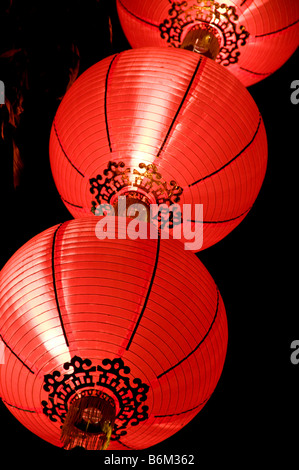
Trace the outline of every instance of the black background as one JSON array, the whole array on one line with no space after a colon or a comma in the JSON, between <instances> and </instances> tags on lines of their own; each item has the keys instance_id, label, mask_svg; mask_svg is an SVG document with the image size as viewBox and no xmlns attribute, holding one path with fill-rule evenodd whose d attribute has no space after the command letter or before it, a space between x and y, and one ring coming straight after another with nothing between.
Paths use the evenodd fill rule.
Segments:
<instances>
[{"instance_id":1,"label":"black background","mask_svg":"<svg viewBox=\"0 0 299 470\"><path fill-rule=\"evenodd\" d=\"M299 367L290 363L290 343L298 337L297 266L297 201L298 149L297 145L299 105L293 105L290 100L292 81L298 79L298 50L281 69L249 89L262 114L268 135L269 161L265 181L254 206L243 222L221 242L197 255L208 269L218 285L227 310L229 333L228 352L222 376L214 393L205 407L190 424L168 440L142 452L132 451L113 454L145 457L149 454L194 454L196 465L212 465L257 463L272 464L280 457L295 463L297 424L299 420L297 398ZM12 99L26 68L28 75L28 89L24 90L24 109L17 131L7 124L7 116L2 107L1 118L5 123L5 140L0 140L1 196L1 266L30 238L51 226L72 218L59 197L52 179L48 156L48 147L50 128L54 115L67 86L69 69L72 64L71 44L76 44L80 53L80 74L92 64L113 53L130 48L120 28L114 1L42 1L13 1L1 2L1 53L13 49L23 49L12 60L0 59L0 79L5 82L7 97ZM30 463L42 451L42 460L51 464L60 460L69 463L100 465L111 452L99 453L80 451L66 452L45 442L24 428L1 403L0 408L0 446L2 457L9 456L11 464L24 454L23 463ZM12 166L12 136L19 145L24 166L18 188L14 190ZM113 39L110 43L109 16L112 22Z\"/></svg>"}]
</instances>

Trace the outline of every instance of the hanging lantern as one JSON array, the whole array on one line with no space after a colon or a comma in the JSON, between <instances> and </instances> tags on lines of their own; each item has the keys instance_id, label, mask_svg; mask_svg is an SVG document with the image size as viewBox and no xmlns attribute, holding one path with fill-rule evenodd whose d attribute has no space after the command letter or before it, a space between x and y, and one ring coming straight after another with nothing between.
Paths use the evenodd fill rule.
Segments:
<instances>
[{"instance_id":1,"label":"hanging lantern","mask_svg":"<svg viewBox=\"0 0 299 470\"><path fill-rule=\"evenodd\" d=\"M36 236L16 252L1 271L0 338L4 345L5 363L0 366L0 394L4 404L23 425L49 443L68 449L79 446L89 449L121 450L146 448L164 440L178 431L198 413L212 394L221 374L225 358L227 343L227 323L224 305L220 294L211 276L193 252L184 251L182 243L176 240L115 238L111 226L106 227L107 239L101 239L99 226L105 218L86 217L72 220L51 228Z\"/></svg>"},{"instance_id":2,"label":"hanging lantern","mask_svg":"<svg viewBox=\"0 0 299 470\"><path fill-rule=\"evenodd\" d=\"M210 47L217 53L216 61L230 70L247 87L267 77L283 65L298 47L299 25L299 2L295 0L224 0L220 1L206 0L117 0L118 13L123 30L132 47L156 46L169 47L182 47L205 54Z\"/></svg>"},{"instance_id":3,"label":"hanging lantern","mask_svg":"<svg viewBox=\"0 0 299 470\"><path fill-rule=\"evenodd\" d=\"M173 210L172 226L181 223L184 213L191 226L191 231L203 230L203 245L195 251L209 247L223 238L241 222L250 210L261 188L267 166L267 141L263 120L255 103L248 91L232 74L209 58L182 49L140 48L123 52L104 59L90 68L80 76L67 93L59 106L53 123L50 140L50 158L53 177L63 202L74 217L78 217L95 214L98 205L107 203L115 207L120 195L147 205L165 205ZM201 204L203 213L196 212L196 204Z\"/></svg>"}]
</instances>

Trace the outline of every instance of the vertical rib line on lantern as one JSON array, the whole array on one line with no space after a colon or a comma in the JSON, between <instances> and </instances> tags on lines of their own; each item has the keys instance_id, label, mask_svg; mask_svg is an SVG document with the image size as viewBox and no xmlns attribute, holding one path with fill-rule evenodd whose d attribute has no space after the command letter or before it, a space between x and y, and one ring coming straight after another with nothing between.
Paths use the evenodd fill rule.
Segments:
<instances>
[{"instance_id":1,"label":"vertical rib line on lantern","mask_svg":"<svg viewBox=\"0 0 299 470\"><path fill-rule=\"evenodd\" d=\"M167 142L178 116L180 113L188 95L196 77L197 78L199 79L204 68L206 61L203 56L200 56L197 64L184 95L171 123L167 133L163 142L155 158L159 158ZM202 65L201 71L199 72L200 65Z\"/></svg>"},{"instance_id":2,"label":"vertical rib line on lantern","mask_svg":"<svg viewBox=\"0 0 299 470\"><path fill-rule=\"evenodd\" d=\"M110 73L114 62L118 56L120 54L116 54L112 59L108 68L106 76L105 85L104 104L105 121L107 137L110 151L111 154L113 152L108 123L108 113L107 109L108 95L108 89Z\"/></svg>"},{"instance_id":3,"label":"vertical rib line on lantern","mask_svg":"<svg viewBox=\"0 0 299 470\"><path fill-rule=\"evenodd\" d=\"M165 375L178 366L191 356L202 344L208 336L216 320L218 314L219 306L219 291L217 287L216 288L217 296L217 300L216 311L210 326L204 336L195 348L187 355L170 368L166 370L158 376L156 377L159 379L163 376Z\"/></svg>"},{"instance_id":4,"label":"vertical rib line on lantern","mask_svg":"<svg viewBox=\"0 0 299 470\"><path fill-rule=\"evenodd\" d=\"M151 278L144 303L135 326L128 343L126 349L128 351L130 347L138 328L146 308L152 288L156 273L159 258L160 250L160 232L159 235L157 239L157 246L155 262Z\"/></svg>"},{"instance_id":5,"label":"vertical rib line on lantern","mask_svg":"<svg viewBox=\"0 0 299 470\"><path fill-rule=\"evenodd\" d=\"M275 31L270 32L261 34L260 35L256 35L255 38L263 37L276 34L280 32L290 28L291 27L295 25L299 22L299 19L294 22L286 26Z\"/></svg>"},{"instance_id":6,"label":"vertical rib line on lantern","mask_svg":"<svg viewBox=\"0 0 299 470\"><path fill-rule=\"evenodd\" d=\"M259 114L259 120L256 131L255 132L252 138L244 148L236 155L230 160L221 167L210 174L205 176L190 184L189 183L189 187L191 187L213 176L218 173L224 169L239 157L241 156L254 141L257 135L261 125L262 119L261 114Z\"/></svg>"},{"instance_id":7,"label":"vertical rib line on lantern","mask_svg":"<svg viewBox=\"0 0 299 470\"><path fill-rule=\"evenodd\" d=\"M30 373L34 374L34 372L13 350L3 338L2 334L1 336L0 334L0 339L8 350L22 363L24 367L26 367L29 371Z\"/></svg>"},{"instance_id":8,"label":"vertical rib line on lantern","mask_svg":"<svg viewBox=\"0 0 299 470\"><path fill-rule=\"evenodd\" d=\"M59 137L58 131L57 130L55 118L54 117L53 126L57 140L59 144L61 150L66 158L69 162L72 167L84 178L85 175L75 166L68 156L63 146L62 145L61 141Z\"/></svg>"},{"instance_id":9,"label":"vertical rib line on lantern","mask_svg":"<svg viewBox=\"0 0 299 470\"><path fill-rule=\"evenodd\" d=\"M158 29L159 29L159 25L142 18L138 16L133 13L125 6L121 0L119 0L120 5L124 8L125 11L133 17L141 22L142 22Z\"/></svg>"},{"instance_id":10,"label":"vertical rib line on lantern","mask_svg":"<svg viewBox=\"0 0 299 470\"><path fill-rule=\"evenodd\" d=\"M162 415L156 415L153 417L157 418L160 418L176 416L180 416L180 415L188 413L193 411L198 408L202 406L210 399L211 395L209 395L206 399L194 407L187 410L182 411L178 413L174 413Z\"/></svg>"},{"instance_id":11,"label":"vertical rib line on lantern","mask_svg":"<svg viewBox=\"0 0 299 470\"><path fill-rule=\"evenodd\" d=\"M52 245L52 274L53 284L55 299L58 315L60 322L62 330L66 345L69 349L69 344L64 325L61 311L58 297L56 281L55 270L55 252L56 240L58 233L59 229L65 224L61 223L57 228L54 233Z\"/></svg>"}]
</instances>

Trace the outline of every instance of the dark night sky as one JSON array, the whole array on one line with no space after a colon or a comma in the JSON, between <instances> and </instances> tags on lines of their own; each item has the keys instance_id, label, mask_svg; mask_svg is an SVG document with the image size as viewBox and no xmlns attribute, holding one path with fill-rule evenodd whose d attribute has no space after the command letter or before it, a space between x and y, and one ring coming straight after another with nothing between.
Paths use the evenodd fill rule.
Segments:
<instances>
[{"instance_id":1,"label":"dark night sky","mask_svg":"<svg viewBox=\"0 0 299 470\"><path fill-rule=\"evenodd\" d=\"M194 454L196 463L210 463L212 468L220 463L234 463L246 461L272 463L277 454L287 453L291 462L295 455L296 422L298 414L297 392L299 371L290 361L290 343L299 336L296 273L297 253L297 191L298 185L295 166L298 155L298 119L299 105L293 105L290 100L292 81L298 79L298 51L278 72L249 89L263 116L269 141L269 163L264 185L252 210L241 224L225 239L198 255L216 281L226 306L229 330L229 341L227 357L223 373L214 394L199 415L184 429L168 440L137 455L158 454ZM114 2L90 1L3 1L0 8L1 28L0 54L11 49L23 49L12 60L0 58L0 77L7 85L7 96L12 98L21 81L24 70L28 72L28 87L24 94L24 110L17 130L5 125L6 141L0 140L1 202L1 268L19 247L42 230L71 218L60 199L53 182L48 157L48 145L51 122L68 82L68 69L73 65L72 44L77 45L80 55L80 73L92 64L113 53L130 48L119 25ZM0 408L1 423L0 436L2 456L9 456L15 447L25 454L24 461L29 462L36 451L43 451L44 461L59 457L67 462L76 458L99 464L109 452L95 458L93 453L65 452L46 443L25 429L1 403ZM19 187L15 190L13 186L11 137L15 138L19 146L24 164ZM108 19L110 15L113 28L113 41L111 45ZM2 108L0 116L7 123L7 116ZM4 12L12 4L9 14Z\"/></svg>"}]
</instances>

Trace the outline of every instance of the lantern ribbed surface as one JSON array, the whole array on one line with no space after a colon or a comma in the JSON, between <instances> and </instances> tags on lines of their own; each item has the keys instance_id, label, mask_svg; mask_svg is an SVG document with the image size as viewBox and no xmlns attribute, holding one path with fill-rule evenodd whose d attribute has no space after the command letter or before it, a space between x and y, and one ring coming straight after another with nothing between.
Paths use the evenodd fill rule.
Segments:
<instances>
[{"instance_id":1,"label":"lantern ribbed surface","mask_svg":"<svg viewBox=\"0 0 299 470\"><path fill-rule=\"evenodd\" d=\"M299 27L299 2L295 0L224 0L220 2L205 0L189 0L183 1L163 0L117 0L118 13L123 30L132 47L156 46L165 47L180 47L189 31L193 28L199 26L204 28L210 25L211 29L217 36L220 46L220 51L217 57L217 62L226 67L241 80L245 86L249 86L265 78L274 72L284 64L298 47Z\"/></svg>"},{"instance_id":2,"label":"lantern ribbed surface","mask_svg":"<svg viewBox=\"0 0 299 470\"><path fill-rule=\"evenodd\" d=\"M66 94L58 109L53 123L50 140L50 161L55 184L65 205L74 217L88 216L101 203L110 202L127 186L148 196L152 203L179 204L182 209L184 204L189 204L193 211L195 204L203 204L203 217L199 220L191 211L192 230L203 227L203 249L215 244L235 228L248 213L257 197L265 175L267 163L267 138L262 118L253 99L241 82L228 71L210 59L186 50L159 48L141 48L122 52L104 59L90 68L81 75Z\"/></svg>"},{"instance_id":3,"label":"lantern ribbed surface","mask_svg":"<svg viewBox=\"0 0 299 470\"><path fill-rule=\"evenodd\" d=\"M98 239L95 233L99 218L89 217L65 222L46 230L29 241L13 255L1 271L0 338L5 346L5 364L0 366L0 394L4 403L15 417L30 430L48 442L61 447L60 432L68 410L75 399L97 393L116 404L116 419L109 449L140 449L149 447L171 436L189 422L203 407L213 392L221 374L225 358L227 343L227 322L223 301L214 280L193 252L185 251L181 242L174 240L162 240Z\"/></svg>"}]
</instances>

